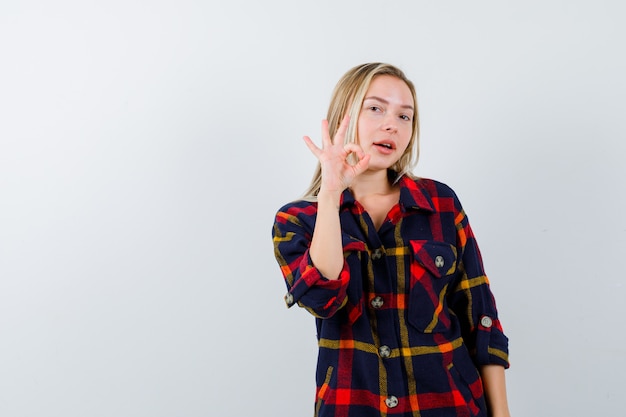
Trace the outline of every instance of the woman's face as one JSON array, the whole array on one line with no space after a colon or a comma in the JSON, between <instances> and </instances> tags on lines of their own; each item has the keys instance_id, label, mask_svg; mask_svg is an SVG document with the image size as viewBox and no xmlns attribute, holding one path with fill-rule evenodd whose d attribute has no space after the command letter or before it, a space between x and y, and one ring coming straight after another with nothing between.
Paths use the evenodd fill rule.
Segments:
<instances>
[{"instance_id":1,"label":"woman's face","mask_svg":"<svg viewBox=\"0 0 626 417\"><path fill-rule=\"evenodd\" d=\"M373 79L367 91L361 108L357 125L357 134L358 142L366 154L371 154L369 169L387 169L400 159L407 147L412 135L412 121L414 116L413 97L409 88L404 81L389 75L380 75Z\"/></svg>"}]
</instances>

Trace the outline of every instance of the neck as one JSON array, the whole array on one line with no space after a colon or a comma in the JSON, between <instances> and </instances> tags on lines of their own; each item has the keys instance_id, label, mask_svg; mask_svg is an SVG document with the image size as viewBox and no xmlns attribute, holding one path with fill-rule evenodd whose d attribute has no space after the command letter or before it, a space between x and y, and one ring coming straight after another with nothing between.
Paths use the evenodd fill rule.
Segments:
<instances>
[{"instance_id":1,"label":"neck","mask_svg":"<svg viewBox=\"0 0 626 417\"><path fill-rule=\"evenodd\" d=\"M354 181L350 188L355 198L358 200L371 195L385 195L390 193L394 187L389 182L386 170L382 170L374 172L365 172L358 176L357 180Z\"/></svg>"}]
</instances>

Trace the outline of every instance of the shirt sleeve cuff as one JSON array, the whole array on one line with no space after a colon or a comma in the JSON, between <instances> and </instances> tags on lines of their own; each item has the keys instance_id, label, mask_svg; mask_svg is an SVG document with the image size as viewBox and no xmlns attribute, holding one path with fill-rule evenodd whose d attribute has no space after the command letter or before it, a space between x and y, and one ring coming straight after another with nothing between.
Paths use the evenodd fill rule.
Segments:
<instances>
[{"instance_id":1,"label":"shirt sleeve cuff","mask_svg":"<svg viewBox=\"0 0 626 417\"><path fill-rule=\"evenodd\" d=\"M478 365L482 365L497 364L509 369L508 346L508 339L502 331L499 320L485 315L481 317L480 321L478 325L476 340L476 352L475 359Z\"/></svg>"},{"instance_id":2,"label":"shirt sleeve cuff","mask_svg":"<svg viewBox=\"0 0 626 417\"><path fill-rule=\"evenodd\" d=\"M349 281L349 267L344 260L344 265L337 280L330 280L323 276L320 272L313 264L308 251L302 259L299 269L301 273L300 279L291 287L285 297L285 301L288 307L292 307L296 303L312 312L316 316L322 318L330 317L347 302L346 294Z\"/></svg>"}]
</instances>

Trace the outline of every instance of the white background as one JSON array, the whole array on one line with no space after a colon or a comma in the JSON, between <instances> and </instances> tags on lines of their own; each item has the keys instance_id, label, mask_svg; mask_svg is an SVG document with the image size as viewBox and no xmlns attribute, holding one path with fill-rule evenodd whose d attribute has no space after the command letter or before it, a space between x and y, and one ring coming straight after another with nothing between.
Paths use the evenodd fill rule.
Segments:
<instances>
[{"instance_id":1,"label":"white background","mask_svg":"<svg viewBox=\"0 0 626 417\"><path fill-rule=\"evenodd\" d=\"M441 180L456 189L476 232L510 343L512 368L506 373L513 416L611 416L622 415L626 353L624 286L626 113L625 7L621 1L308 1L5 1L0 2L0 416L88 416L312 416L316 346L314 319L302 309L286 310L282 298L285 288L270 242L274 211L306 189L316 162L300 139L304 134L317 138L334 83L350 66L381 60L400 66L417 85L422 125L421 158L416 174Z\"/></svg>"}]
</instances>

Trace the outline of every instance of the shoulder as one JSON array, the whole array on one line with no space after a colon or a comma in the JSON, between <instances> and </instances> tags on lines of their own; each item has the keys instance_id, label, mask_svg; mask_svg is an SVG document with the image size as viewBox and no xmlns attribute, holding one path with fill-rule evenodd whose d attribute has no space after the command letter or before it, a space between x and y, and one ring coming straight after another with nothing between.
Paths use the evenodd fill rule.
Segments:
<instances>
[{"instance_id":1,"label":"shoulder","mask_svg":"<svg viewBox=\"0 0 626 417\"><path fill-rule=\"evenodd\" d=\"M407 190L405 204L405 206L412 206L413 201L417 207L430 210L434 212L447 212L456 213L462 210L461 205L454 190L449 186L443 182L428 178L420 177L407 177L403 177L400 184L402 188Z\"/></svg>"},{"instance_id":2,"label":"shoulder","mask_svg":"<svg viewBox=\"0 0 626 417\"><path fill-rule=\"evenodd\" d=\"M418 177L413 179L417 186L427 191L434 196L439 196L452 197L457 195L452 188L448 185L440 181L428 178Z\"/></svg>"},{"instance_id":3,"label":"shoulder","mask_svg":"<svg viewBox=\"0 0 626 417\"><path fill-rule=\"evenodd\" d=\"M285 204L278 209L276 215L276 222L281 223L291 222L300 223L308 223L308 221L313 221L317 212L317 203L312 201L300 200L296 200Z\"/></svg>"},{"instance_id":4,"label":"shoulder","mask_svg":"<svg viewBox=\"0 0 626 417\"><path fill-rule=\"evenodd\" d=\"M455 192L450 186L443 182L430 178L411 176L404 176L400 186L409 188L412 191L420 191L432 198L458 198Z\"/></svg>"},{"instance_id":5,"label":"shoulder","mask_svg":"<svg viewBox=\"0 0 626 417\"><path fill-rule=\"evenodd\" d=\"M300 199L301 200L295 200L287 203L282 206L278 209L278 212L299 213L306 213L318 210L317 209L317 202L313 201L309 201Z\"/></svg>"}]
</instances>

